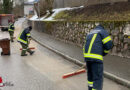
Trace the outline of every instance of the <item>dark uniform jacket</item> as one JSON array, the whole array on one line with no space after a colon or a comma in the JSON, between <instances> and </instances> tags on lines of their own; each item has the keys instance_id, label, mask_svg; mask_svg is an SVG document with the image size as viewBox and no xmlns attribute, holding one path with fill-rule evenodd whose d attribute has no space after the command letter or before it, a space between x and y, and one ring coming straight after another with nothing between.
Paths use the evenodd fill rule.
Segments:
<instances>
[{"instance_id":1,"label":"dark uniform jacket","mask_svg":"<svg viewBox=\"0 0 130 90\"><path fill-rule=\"evenodd\" d=\"M30 32L29 28L27 28L23 30L20 34L18 38L18 42L25 43L23 44L28 44L28 38L31 38Z\"/></svg>"},{"instance_id":2,"label":"dark uniform jacket","mask_svg":"<svg viewBox=\"0 0 130 90\"><path fill-rule=\"evenodd\" d=\"M14 31L15 29L14 24L10 24L8 30L9 31L15 32Z\"/></svg>"},{"instance_id":3,"label":"dark uniform jacket","mask_svg":"<svg viewBox=\"0 0 130 90\"><path fill-rule=\"evenodd\" d=\"M103 56L107 55L109 51L112 47L113 46L111 38L109 35L109 33L100 25L99 25L89 33L86 38L86 42L84 47L83 49L85 61L97 61L102 62L103 60Z\"/></svg>"}]
</instances>

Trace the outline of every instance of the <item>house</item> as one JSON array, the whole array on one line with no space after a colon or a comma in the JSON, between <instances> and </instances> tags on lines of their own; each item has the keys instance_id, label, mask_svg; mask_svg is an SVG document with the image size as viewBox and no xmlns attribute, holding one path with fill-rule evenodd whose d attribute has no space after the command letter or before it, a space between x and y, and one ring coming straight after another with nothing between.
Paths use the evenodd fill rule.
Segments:
<instances>
[{"instance_id":1,"label":"house","mask_svg":"<svg viewBox=\"0 0 130 90\"><path fill-rule=\"evenodd\" d=\"M24 5L24 15L34 15L34 7L33 3L25 2Z\"/></svg>"}]
</instances>

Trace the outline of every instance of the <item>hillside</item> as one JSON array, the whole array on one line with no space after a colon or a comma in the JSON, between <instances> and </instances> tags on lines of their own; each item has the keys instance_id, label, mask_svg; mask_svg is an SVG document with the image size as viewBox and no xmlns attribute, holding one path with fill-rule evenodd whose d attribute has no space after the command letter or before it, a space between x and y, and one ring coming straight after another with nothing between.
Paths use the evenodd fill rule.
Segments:
<instances>
[{"instance_id":1,"label":"hillside","mask_svg":"<svg viewBox=\"0 0 130 90\"><path fill-rule=\"evenodd\" d=\"M130 2L117 2L119 3L109 4L95 5L82 8L68 11L63 11L57 14L54 18L57 19L72 20L93 20L91 21L99 20L97 21L103 20L114 21L112 20L117 21L130 21Z\"/></svg>"}]
</instances>

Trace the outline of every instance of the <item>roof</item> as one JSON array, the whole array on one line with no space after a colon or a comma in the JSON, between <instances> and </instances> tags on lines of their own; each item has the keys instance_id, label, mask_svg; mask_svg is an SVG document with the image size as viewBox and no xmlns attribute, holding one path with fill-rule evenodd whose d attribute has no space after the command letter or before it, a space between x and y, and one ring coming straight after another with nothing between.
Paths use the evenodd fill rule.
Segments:
<instances>
[{"instance_id":1,"label":"roof","mask_svg":"<svg viewBox=\"0 0 130 90\"><path fill-rule=\"evenodd\" d=\"M13 16L13 14L0 14L0 16Z\"/></svg>"}]
</instances>

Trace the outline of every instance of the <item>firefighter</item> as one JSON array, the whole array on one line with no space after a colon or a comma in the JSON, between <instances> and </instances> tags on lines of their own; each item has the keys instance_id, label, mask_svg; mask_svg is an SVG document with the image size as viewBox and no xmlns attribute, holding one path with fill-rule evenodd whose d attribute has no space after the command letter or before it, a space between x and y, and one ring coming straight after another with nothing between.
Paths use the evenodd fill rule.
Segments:
<instances>
[{"instance_id":1,"label":"firefighter","mask_svg":"<svg viewBox=\"0 0 130 90\"><path fill-rule=\"evenodd\" d=\"M14 41L13 39L15 38L13 38L14 36L14 29L15 31L14 23L12 22L10 22L8 29L8 30L10 37L11 42L15 42Z\"/></svg>"},{"instance_id":2,"label":"firefighter","mask_svg":"<svg viewBox=\"0 0 130 90\"><path fill-rule=\"evenodd\" d=\"M28 47L31 39L30 31L32 30L32 26L28 26L30 27L25 28L20 34L18 38L18 43L19 41L22 47L21 57L22 56L27 56L26 51L30 53L31 56L34 52L35 51L31 51Z\"/></svg>"},{"instance_id":3,"label":"firefighter","mask_svg":"<svg viewBox=\"0 0 130 90\"><path fill-rule=\"evenodd\" d=\"M104 28L101 24L98 24L93 30L92 29L88 35L87 35L85 44L83 49L85 61L86 62L87 74L88 78L87 76L88 82L88 90L102 90L103 80L103 56L107 55L109 51L112 47L113 46L111 38L109 35L109 34Z\"/></svg>"}]
</instances>

